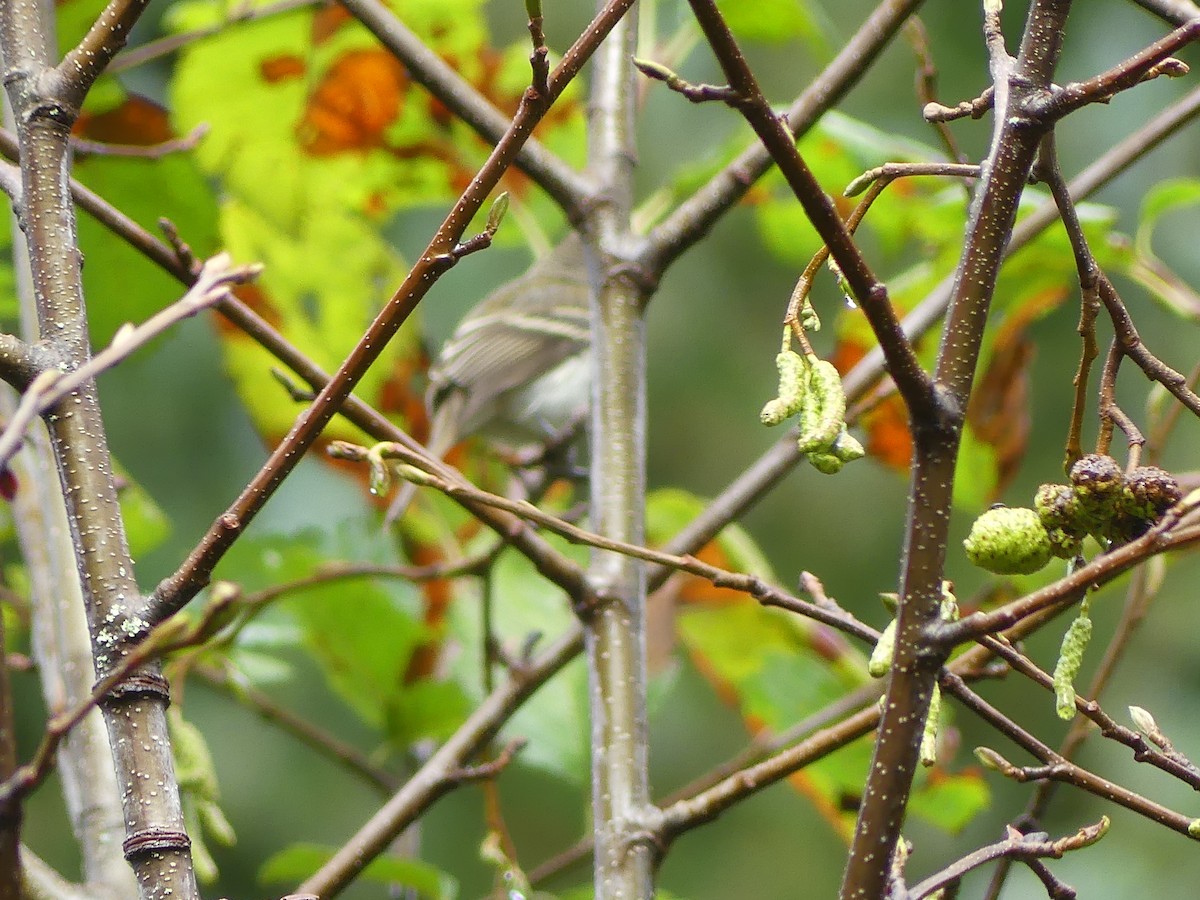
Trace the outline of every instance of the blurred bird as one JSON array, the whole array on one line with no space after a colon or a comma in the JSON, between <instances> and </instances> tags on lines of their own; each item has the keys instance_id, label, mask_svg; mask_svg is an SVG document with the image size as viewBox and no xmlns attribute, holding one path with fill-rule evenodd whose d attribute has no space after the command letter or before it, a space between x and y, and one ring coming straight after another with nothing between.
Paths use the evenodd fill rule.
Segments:
<instances>
[{"instance_id":1,"label":"blurred bird","mask_svg":"<svg viewBox=\"0 0 1200 900\"><path fill-rule=\"evenodd\" d=\"M426 448L439 459L464 438L478 433L514 448L546 439L586 408L590 391L590 289L582 240L573 232L548 254L535 262L525 273L497 288L469 311L446 342L429 371L429 387L426 398L431 424ZM415 484L402 483L384 519L390 525L403 514L415 492Z\"/></svg>"}]
</instances>

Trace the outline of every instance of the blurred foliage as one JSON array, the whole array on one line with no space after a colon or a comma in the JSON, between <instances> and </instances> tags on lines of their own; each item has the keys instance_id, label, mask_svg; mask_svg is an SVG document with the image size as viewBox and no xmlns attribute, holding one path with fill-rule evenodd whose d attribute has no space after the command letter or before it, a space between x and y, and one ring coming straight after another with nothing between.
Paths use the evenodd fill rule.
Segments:
<instances>
[{"instance_id":1,"label":"blurred foliage","mask_svg":"<svg viewBox=\"0 0 1200 900\"><path fill-rule=\"evenodd\" d=\"M267 268L239 297L329 372L343 360L405 274L402 246L426 240L428 226L465 185L491 148L426 92L338 5L271 11L264 1L179 0L139 37L192 35L150 76L106 75L89 97L76 134L90 141L145 148L198 133L194 149L155 157L80 152L76 176L150 230L165 216L201 258L222 246ZM482 649L492 639L514 658L553 639L575 619L565 599L519 554L501 553L484 578L325 577L342 562L431 565L488 552L496 540L445 497L422 497L403 535L384 534L362 472L326 463L299 470L286 514L265 517L227 555L218 573L252 599L214 647L177 661L181 678L190 664L214 663L244 689L262 689L354 745L379 769L399 778L413 752L454 732L501 669ZM650 542L662 545L769 441L755 418L768 384L790 280L820 247L782 178L768 174L703 253L690 255L665 283L651 319L653 491L647 510ZM268 353L216 316L210 332L162 340L104 381L118 453L129 468L122 499L133 553L172 565L292 424L300 407L281 387ZM653 720L689 723L654 747L655 766L672 784L756 740L778 735L868 680L863 650L830 630L690 577L675 577L658 599L667 625L650 636ZM193 687L173 725L190 818L212 842L194 845L222 894L249 897L261 884L292 885L316 869L377 802L350 790L326 759L294 753L290 739L262 726L230 727L226 704ZM1078 283L1066 235L1052 227L1004 265L963 441L954 501L963 518L1056 474L1079 341L1073 330ZM785 584L803 567L814 568L857 616L883 625L875 595L893 588L910 444L902 408L887 398L861 416L863 440L878 467L826 484L804 469L743 525L731 527L696 555L710 563ZM498 868L476 858L486 832L506 820L530 832L527 866L584 834L590 742L586 669L576 660L533 696L496 739L526 738L514 775L569 800L570 812L549 816L546 795L448 802L429 817L426 861L389 856L373 861L349 896L378 897L381 884L410 886L422 897L476 896L494 883ZM662 896L737 896L741 871L779 861L755 853L804 823L805 841L836 850L850 832L871 746L866 738L792 776L791 820L730 834L719 854L682 841ZM895 52L843 112L828 113L799 146L844 215L854 207L841 188L882 162L943 160L946 154L917 123L910 56ZM890 185L858 231L899 312L908 312L954 272L968 199L960 183L917 177ZM1200 203L1200 181L1181 176L1144 191L1139 212L1090 202L1079 213L1100 264L1144 287L1165 317L1146 334L1169 341L1181 322L1200 319L1200 302L1162 232ZM394 0L406 23L497 107L511 114L528 80L527 37L513 37L512 10L480 1ZM940 759L919 779L910 809L925 863L994 838L1015 807L954 745L969 726L944 713ZM740 0L721 5L775 92L793 94L860 21L870 4ZM92 338L101 347L125 321L140 321L182 293L181 288L88 217L79 217ZM667 119L647 115L646 142L679 141L642 211L649 220L705 182L750 142L747 130L692 134L679 98ZM426 353L415 316L360 385L357 395L421 436ZM181 439L159 455L142 449L142 393L164 383L179 394L171 405L221 410L203 423L205 446ZM875 345L865 321L826 272L813 297L828 326L820 350L845 373ZM563 229L552 203L515 170L501 182L515 205L496 243L544 245ZM538 139L576 165L585 162L584 89L572 87L537 131ZM952 10L930 6L935 46L965 48L945 60L954 97L970 96L983 74ZM756 896L795 896L796 883L835 884L843 858L823 851L756 885ZM688 17L667 2L646 5L658 48L696 47ZM0 503L0 584L19 597L29 589ZM59 3L60 47L75 41L103 5L96 0ZM467 444L452 460L486 485L500 486L503 470L479 445ZM65 828L28 829L33 848L70 872ZM192 455L233 461L198 480L204 505L184 508ZM0 263L0 327L16 330L17 311L11 263ZM1194 658L1178 653L1147 682L1197 681ZM179 371L182 340L214 350L198 371ZM9 644L28 650L28 622L5 604ZM483 261L454 289L481 295L495 272ZM565 513L577 497L560 484L546 505ZM701 48L677 61L681 72L710 67ZM1064 139L1065 156L1098 150L1097 141ZM933 364L936 332L917 342L922 361ZM1050 571L1012 581L1026 590L1056 577ZM338 419L324 439L362 437ZM578 872L558 896L587 896ZM584 562L587 551L553 539L558 550ZM1031 188L1021 215L1049 197ZM38 733L36 709L23 726Z\"/></svg>"}]
</instances>

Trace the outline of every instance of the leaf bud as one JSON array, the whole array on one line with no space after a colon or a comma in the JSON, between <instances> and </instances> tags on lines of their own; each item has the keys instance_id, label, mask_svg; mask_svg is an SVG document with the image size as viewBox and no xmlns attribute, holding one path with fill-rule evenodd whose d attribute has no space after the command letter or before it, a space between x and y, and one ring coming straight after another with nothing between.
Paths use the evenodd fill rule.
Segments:
<instances>
[{"instance_id":1,"label":"leaf bud","mask_svg":"<svg viewBox=\"0 0 1200 900\"><path fill-rule=\"evenodd\" d=\"M1030 574L1043 568L1051 558L1051 541L1036 511L1024 508L997 507L984 512L974 523L964 545L968 557L973 564L997 574Z\"/></svg>"}]
</instances>

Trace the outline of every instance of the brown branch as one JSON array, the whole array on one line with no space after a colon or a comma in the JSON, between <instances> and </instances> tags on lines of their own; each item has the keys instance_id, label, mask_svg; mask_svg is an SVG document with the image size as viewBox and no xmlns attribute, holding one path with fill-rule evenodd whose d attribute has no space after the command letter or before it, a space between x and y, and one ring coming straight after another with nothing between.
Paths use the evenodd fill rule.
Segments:
<instances>
[{"instance_id":1,"label":"brown branch","mask_svg":"<svg viewBox=\"0 0 1200 900\"><path fill-rule=\"evenodd\" d=\"M954 477L963 418L967 407L998 272L1011 235L1020 198L1047 124L1025 113L1030 99L1048 88L1058 59L1069 0L1036 0L1031 6L1020 54L1014 60L1005 48L997 3L984 5L984 35L995 93L993 137L970 210L963 251L956 269L935 375L939 401L910 407L914 454L901 576L896 648L872 763L864 792L841 894L844 899L880 897L887 883L888 867L898 842L919 757L923 728L945 650L929 637L940 625L939 617Z\"/></svg>"},{"instance_id":2,"label":"brown branch","mask_svg":"<svg viewBox=\"0 0 1200 900\"><path fill-rule=\"evenodd\" d=\"M1195 18L1200 17L1200 7L1190 0L1131 0L1134 4L1143 8L1162 19L1177 26L1183 25Z\"/></svg>"},{"instance_id":3,"label":"brown branch","mask_svg":"<svg viewBox=\"0 0 1200 900\"><path fill-rule=\"evenodd\" d=\"M48 93L60 95L71 106L73 119L91 86L113 58L124 46L132 29L148 4L149 0L111 0L77 46L68 51L56 68L46 73L50 82Z\"/></svg>"},{"instance_id":4,"label":"brown branch","mask_svg":"<svg viewBox=\"0 0 1200 900\"><path fill-rule=\"evenodd\" d=\"M53 766L55 752L59 745L93 708L107 706L120 697L122 691L144 691L144 674L139 673L150 662L173 650L195 645L207 638L210 625L219 619L236 597L236 591L227 591L215 594L201 616L193 625L179 619L165 622L148 632L144 639L128 650L119 662L97 681L90 694L69 709L55 713L48 723L42 739L31 761L21 766L0 785L0 808L24 798L46 778ZM135 684L125 684L130 678Z\"/></svg>"},{"instance_id":5,"label":"brown branch","mask_svg":"<svg viewBox=\"0 0 1200 900\"><path fill-rule=\"evenodd\" d=\"M634 544L591 532L544 511L525 500L512 500L480 489L464 481L451 482L423 471L402 471L402 474L455 499L465 499L477 504L501 509L544 528L571 542L655 564L669 570L683 572L706 579L715 586L744 592L762 604L786 609L828 625L871 644L878 640L878 633L839 607L807 601L766 583L760 577L731 571L704 562L690 555L679 555ZM370 449L336 440L329 446L329 453L336 458L363 462L371 458L404 460L411 465L425 462L420 456L401 446L378 445Z\"/></svg>"},{"instance_id":6,"label":"brown branch","mask_svg":"<svg viewBox=\"0 0 1200 900\"><path fill-rule=\"evenodd\" d=\"M326 899L335 896L348 885L369 862L389 847L394 838L439 798L457 786L454 776L495 736L501 726L528 698L537 688L575 657L582 649L582 629L575 626L535 660L513 673L475 708L461 727L428 759L384 806L312 876L296 889L298 893L309 893Z\"/></svg>"},{"instance_id":7,"label":"brown branch","mask_svg":"<svg viewBox=\"0 0 1200 900\"><path fill-rule=\"evenodd\" d=\"M1175 52L1188 45L1200 35L1200 18L1182 25L1170 34L1111 69L1086 81L1072 83L1060 88L1054 88L1031 103L1030 111L1037 116L1052 119L1060 118L1090 103L1107 102L1118 93L1160 74L1174 77L1187 73L1187 67L1175 60L1176 65L1160 66Z\"/></svg>"},{"instance_id":8,"label":"brown branch","mask_svg":"<svg viewBox=\"0 0 1200 900\"><path fill-rule=\"evenodd\" d=\"M883 689L879 682L872 682L830 704L780 733L758 732L748 746L728 760L683 786L671 792L655 804L662 808L669 808L674 804L700 794L739 772L767 759L811 737L819 731L831 727L848 716L877 701ZM529 872L528 877L532 883L543 882L573 865L591 857L594 844L590 835L583 838L571 847L545 861Z\"/></svg>"},{"instance_id":9,"label":"brown branch","mask_svg":"<svg viewBox=\"0 0 1200 900\"><path fill-rule=\"evenodd\" d=\"M1102 736L1132 749L1134 761L1148 763L1196 790L1200 790L1200 771L1189 761L1177 754L1171 754L1155 748L1146 735L1121 725L1102 709L1095 699L1087 699L1077 694L1075 700L1076 710L1096 726ZM1053 696L1055 689L1052 676L1006 642L992 637L985 637L980 642L1014 669ZM1058 756L1065 760L1070 758L1059 751Z\"/></svg>"},{"instance_id":10,"label":"brown branch","mask_svg":"<svg viewBox=\"0 0 1200 900\"><path fill-rule=\"evenodd\" d=\"M34 0L5 0L0 6L0 53L6 62L5 87L17 126L22 183L20 218L23 227L40 333L55 354L58 367L68 373L86 364L90 352L74 211L67 189L70 173L69 132L90 86L120 46L145 5L144 0L112 0L82 40L55 68L51 63L54 39L53 10ZM91 635L94 667L101 677L122 664L131 634L143 631L137 613L140 597L113 478L111 457L94 381L89 381L46 417L62 488ZM124 813L126 837L123 849L144 897L169 895L186 900L198 895L172 762L165 712L168 687L154 664L138 672L138 685L102 705Z\"/></svg>"},{"instance_id":11,"label":"brown branch","mask_svg":"<svg viewBox=\"0 0 1200 900\"><path fill-rule=\"evenodd\" d=\"M257 6L240 4L228 10L223 21L213 25L171 35L141 44L136 47L122 50L105 69L110 75L131 69L175 52L190 44L219 33L235 25L258 20L308 6L320 5L325 0L278 0L278 2Z\"/></svg>"},{"instance_id":12,"label":"brown branch","mask_svg":"<svg viewBox=\"0 0 1200 900\"><path fill-rule=\"evenodd\" d=\"M1046 858L1059 859L1068 852L1090 846L1104 836L1109 826L1109 818L1103 817L1097 824L1082 828L1074 834L1052 841L1041 835L1027 835L1009 827L1006 840L981 848L966 856L909 889L906 896L909 900L918 900L931 895L957 881L970 871L997 859L1027 861ZM1052 892L1048 895L1052 898L1068 895Z\"/></svg>"},{"instance_id":13,"label":"brown branch","mask_svg":"<svg viewBox=\"0 0 1200 900\"><path fill-rule=\"evenodd\" d=\"M942 624L936 631L936 638L946 648L1012 627L1021 621L1056 606L1064 600L1106 583L1154 555L1187 546L1195 540L1194 528L1180 526L1180 520L1200 502L1200 496L1189 495L1143 536L1101 555L1057 581L993 611L972 613L956 622Z\"/></svg>"}]
</instances>

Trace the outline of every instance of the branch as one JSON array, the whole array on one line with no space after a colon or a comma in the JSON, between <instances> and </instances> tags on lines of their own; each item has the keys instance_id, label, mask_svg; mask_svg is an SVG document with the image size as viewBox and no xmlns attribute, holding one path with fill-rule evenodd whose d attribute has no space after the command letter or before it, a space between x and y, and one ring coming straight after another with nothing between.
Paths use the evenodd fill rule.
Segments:
<instances>
[{"instance_id":1,"label":"branch","mask_svg":"<svg viewBox=\"0 0 1200 900\"><path fill-rule=\"evenodd\" d=\"M1188 69L1181 61L1170 59L1172 53L1188 45L1200 34L1200 19L1195 19L1181 26L1171 33L1122 63L1103 73L1085 81L1072 83L1060 88L1054 88L1030 104L1030 111L1039 117L1049 119L1060 118L1090 103L1107 102L1118 93L1159 75L1178 77L1187 73Z\"/></svg>"},{"instance_id":2,"label":"branch","mask_svg":"<svg viewBox=\"0 0 1200 900\"><path fill-rule=\"evenodd\" d=\"M209 628L223 613L236 596L236 592L214 593L213 600L193 625L178 619L163 623L152 630L97 682L90 693L69 709L55 713L50 720L32 761L21 766L0 784L0 808L21 800L43 781L53 766L55 752L59 745L93 708L119 700L122 693L144 693L147 688L145 675L137 672L149 662L173 650L194 645L208 638Z\"/></svg>"},{"instance_id":3,"label":"branch","mask_svg":"<svg viewBox=\"0 0 1200 900\"><path fill-rule=\"evenodd\" d=\"M109 0L108 4L77 46L68 51L57 67L48 74L52 82L50 93L58 93L73 106L75 114L93 84L116 54L123 48L133 27L148 4L150 0Z\"/></svg>"},{"instance_id":4,"label":"branch","mask_svg":"<svg viewBox=\"0 0 1200 900\"><path fill-rule=\"evenodd\" d=\"M315 752L361 778L387 797L393 794L400 788L401 779L374 764L354 747L345 743L335 735L317 727L276 703L268 696L243 680L239 680L234 673L211 666L204 665L191 670L206 684L247 707L263 719L290 734Z\"/></svg>"},{"instance_id":5,"label":"branch","mask_svg":"<svg viewBox=\"0 0 1200 900\"><path fill-rule=\"evenodd\" d=\"M591 398L589 440L589 514L595 531L611 539L637 545L645 541L646 463L646 327L643 313L654 282L630 276L636 136L636 73L632 63L638 32L637 6L618 25L595 59L589 107L587 173L596 185L597 204L589 223L591 259L601 271L591 301ZM588 579L596 591L597 605L583 620L589 680L592 821L597 850L594 862L594 886L597 899L651 897L660 853L648 830L656 815L649 793L646 638L646 572L641 560L597 548L589 554Z\"/></svg>"},{"instance_id":6,"label":"branch","mask_svg":"<svg viewBox=\"0 0 1200 900\"><path fill-rule=\"evenodd\" d=\"M511 499L482 490L464 481L451 482L434 475L410 468L400 473L422 485L438 490L454 499L505 510L513 515L534 523L573 543L651 563L668 570L687 573L710 581L714 586L743 592L764 605L788 609L872 644L878 639L879 633L836 605L809 602L768 584L757 576L735 572L706 563L690 555L679 555L620 540L586 530L540 509L528 501ZM328 448L329 454L336 458L361 462L371 460L400 459L410 463L424 461L402 446L379 445L369 449L341 441L333 441ZM666 578L655 578L656 585Z\"/></svg>"},{"instance_id":7,"label":"branch","mask_svg":"<svg viewBox=\"0 0 1200 900\"><path fill-rule=\"evenodd\" d=\"M1090 589L1104 584L1156 554L1185 547L1195 541L1195 530L1181 520L1200 504L1200 492L1194 492L1183 499L1144 535L1107 553L1102 554L1055 582L988 613L980 612L970 614L955 622L944 623L935 630L936 639L946 650L964 641L1005 630L1034 615L1054 607L1065 599L1078 596Z\"/></svg>"},{"instance_id":8,"label":"branch","mask_svg":"<svg viewBox=\"0 0 1200 900\"><path fill-rule=\"evenodd\" d=\"M1147 763L1165 772L1195 790L1200 790L1200 770L1188 759L1174 750L1146 712L1141 721L1149 725L1140 732L1121 725L1102 709L1095 699L1088 700L1076 694L1075 703L1076 710L1098 727L1102 736L1121 744L1132 750L1135 761ZM1055 691L1053 677L1005 641L989 637L981 640L984 645L1018 672L1052 695ZM1166 742L1166 747L1155 748L1151 735ZM1059 753L1060 758L1067 759L1066 755Z\"/></svg>"},{"instance_id":9,"label":"branch","mask_svg":"<svg viewBox=\"0 0 1200 900\"><path fill-rule=\"evenodd\" d=\"M26 438L24 451L15 456L10 464L21 486L11 505L19 552L28 570L32 652L45 708L55 712L89 694L94 680L88 623L62 492L45 428L35 428ZM138 893L133 871L121 856L112 852L124 838L124 822L113 759L101 714L95 710L73 730L72 740L60 746L56 763L68 819L80 851L83 896L100 900L124 900ZM29 879L35 879L42 870L26 851L22 857ZM0 392L0 409L7 409L16 399L11 392Z\"/></svg>"},{"instance_id":10,"label":"branch","mask_svg":"<svg viewBox=\"0 0 1200 900\"><path fill-rule=\"evenodd\" d=\"M1049 88L1059 54L1069 0L1035 0L1030 9L1020 54L1015 60L1007 53L1000 25L1000 2L984 3L984 33L994 88L994 129L990 150L983 163L969 215L964 246L956 271L935 373L940 403L911 407L914 453L901 574L895 653L877 739L841 892L842 898L875 898L884 893L917 766L923 728L946 647L930 640L930 630L938 626L954 478L963 417L967 406L998 271L1011 235L1020 198L1047 125L1024 113L1028 99Z\"/></svg>"},{"instance_id":11,"label":"branch","mask_svg":"<svg viewBox=\"0 0 1200 900\"><path fill-rule=\"evenodd\" d=\"M877 726L879 718L878 707L873 704L819 733L759 764L740 771L693 797L676 802L663 809L659 833L662 841L669 842L688 830L715 819L723 812L757 791L769 786L868 733Z\"/></svg>"},{"instance_id":12,"label":"branch","mask_svg":"<svg viewBox=\"0 0 1200 900\"><path fill-rule=\"evenodd\" d=\"M117 74L170 54L189 44L219 33L232 26L246 22L255 21L308 6L317 6L324 0L279 0L261 6L239 5L226 10L223 20L213 25L163 37L120 52L105 70L110 74Z\"/></svg>"},{"instance_id":13,"label":"branch","mask_svg":"<svg viewBox=\"0 0 1200 900\"><path fill-rule=\"evenodd\" d=\"M4 0L0 5L0 53L6 62L5 86L18 128L22 182L21 217L40 332L66 373L84 366L90 353L74 212L67 189L70 168L69 131L89 86L121 44L145 2L113 0L82 42L55 70L49 60L54 39L53 10L36 0ZM48 429L62 488L91 633L94 667L100 677L120 665L129 626L141 630L133 614L140 597L112 473L110 454L94 381L87 381L67 401L63 414L49 418ZM126 835L123 851L135 873L142 896L193 900L197 892L172 761L165 712L167 686L153 665L139 673L139 687L107 702L103 708L123 806Z\"/></svg>"},{"instance_id":14,"label":"branch","mask_svg":"<svg viewBox=\"0 0 1200 900\"><path fill-rule=\"evenodd\" d=\"M1043 835L1027 835L1009 827L1005 840L979 849L909 889L907 893L908 900L920 900L931 895L957 881L970 871L998 859L1016 859L1024 861L1047 858L1059 859L1068 852L1090 846L1102 838L1108 832L1109 820L1105 815L1096 824L1082 828L1074 834L1052 841Z\"/></svg>"},{"instance_id":15,"label":"branch","mask_svg":"<svg viewBox=\"0 0 1200 900\"><path fill-rule=\"evenodd\" d=\"M1134 4L1143 8L1162 19L1177 26L1181 26L1193 19L1200 17L1200 7L1190 0L1131 0Z\"/></svg>"},{"instance_id":16,"label":"branch","mask_svg":"<svg viewBox=\"0 0 1200 900\"><path fill-rule=\"evenodd\" d=\"M15 335L0 332L0 378L16 389L21 390L25 389L39 372L43 371L49 362L43 354L39 354L37 346L28 344Z\"/></svg>"},{"instance_id":17,"label":"branch","mask_svg":"<svg viewBox=\"0 0 1200 900\"><path fill-rule=\"evenodd\" d=\"M393 840L439 798L459 784L457 779L470 760L494 737L504 723L536 689L575 657L582 650L583 636L581 628L573 627L540 656L521 669L513 672L505 682L494 690L477 706L464 723L413 775L383 807L313 875L296 889L296 893L331 898L341 892L371 860L387 850Z\"/></svg>"}]
</instances>

